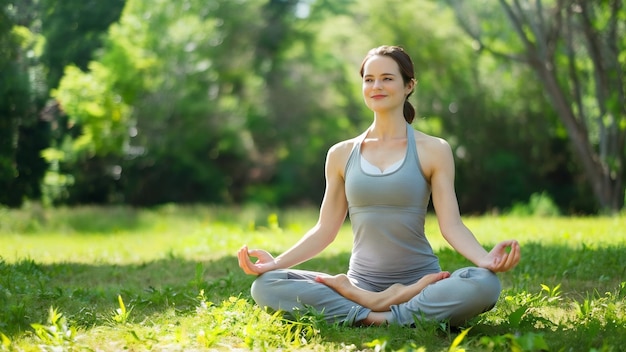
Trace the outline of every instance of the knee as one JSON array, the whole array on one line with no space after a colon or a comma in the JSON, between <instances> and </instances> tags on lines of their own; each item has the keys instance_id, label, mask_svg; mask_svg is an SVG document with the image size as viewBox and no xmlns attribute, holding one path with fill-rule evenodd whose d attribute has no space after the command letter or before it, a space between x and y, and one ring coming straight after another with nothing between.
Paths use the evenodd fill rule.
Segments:
<instances>
[{"instance_id":1,"label":"knee","mask_svg":"<svg viewBox=\"0 0 626 352\"><path fill-rule=\"evenodd\" d=\"M271 304L276 299L273 299L276 293L272 292L276 282L282 278L283 274L279 271L271 271L263 274L256 278L252 284L250 289L251 295L255 302L260 306L271 306Z\"/></svg>"},{"instance_id":2,"label":"knee","mask_svg":"<svg viewBox=\"0 0 626 352\"><path fill-rule=\"evenodd\" d=\"M486 311L490 310L494 307L498 300L501 292L501 284L499 279L495 273L487 269L481 268L469 268L471 278L476 284L477 289L476 292L476 299L481 302L485 312Z\"/></svg>"},{"instance_id":3,"label":"knee","mask_svg":"<svg viewBox=\"0 0 626 352\"><path fill-rule=\"evenodd\" d=\"M252 298L260 305L262 305L259 301L263 301L269 286L268 273L265 273L256 278L252 284L250 290Z\"/></svg>"},{"instance_id":4,"label":"knee","mask_svg":"<svg viewBox=\"0 0 626 352\"><path fill-rule=\"evenodd\" d=\"M501 284L496 274L487 269L471 267L463 269L459 276L463 278L466 285L465 289L461 289L463 296L462 303L454 313L449 317L451 325L456 326L462 325L468 320L476 316L489 311L494 308L499 298L501 291Z\"/></svg>"},{"instance_id":5,"label":"knee","mask_svg":"<svg viewBox=\"0 0 626 352\"><path fill-rule=\"evenodd\" d=\"M476 268L483 272L482 285L486 293L485 295L488 296L493 303L492 306L493 307L499 298L501 291L501 284L498 276L494 273L487 269L481 268Z\"/></svg>"}]
</instances>

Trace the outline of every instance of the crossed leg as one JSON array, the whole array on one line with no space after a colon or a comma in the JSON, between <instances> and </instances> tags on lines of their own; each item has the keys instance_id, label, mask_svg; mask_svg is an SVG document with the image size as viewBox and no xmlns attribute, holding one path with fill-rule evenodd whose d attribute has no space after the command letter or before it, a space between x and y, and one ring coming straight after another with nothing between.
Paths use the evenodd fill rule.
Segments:
<instances>
[{"instance_id":1,"label":"crossed leg","mask_svg":"<svg viewBox=\"0 0 626 352\"><path fill-rule=\"evenodd\" d=\"M345 274L340 274L332 276L321 275L316 277L315 280L332 288L343 296L375 312L386 312L390 311L390 306L408 301L419 293L429 285L436 282L450 277L450 272L442 272L426 275L416 282L410 285L395 284L383 291L379 292L373 292L362 289L354 285Z\"/></svg>"}]
</instances>

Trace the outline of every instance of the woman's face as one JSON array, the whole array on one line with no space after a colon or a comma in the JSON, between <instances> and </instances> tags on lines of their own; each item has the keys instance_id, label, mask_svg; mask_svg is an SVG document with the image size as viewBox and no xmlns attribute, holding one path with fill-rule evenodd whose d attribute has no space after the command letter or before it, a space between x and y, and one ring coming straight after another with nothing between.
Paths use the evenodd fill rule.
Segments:
<instances>
[{"instance_id":1,"label":"woman's face","mask_svg":"<svg viewBox=\"0 0 626 352\"><path fill-rule=\"evenodd\" d=\"M363 72L362 91L366 105L372 110L376 112L385 112L400 109L401 114L406 97L412 89L412 83L406 84L404 82L397 63L390 57L377 55L372 57L366 61Z\"/></svg>"}]
</instances>

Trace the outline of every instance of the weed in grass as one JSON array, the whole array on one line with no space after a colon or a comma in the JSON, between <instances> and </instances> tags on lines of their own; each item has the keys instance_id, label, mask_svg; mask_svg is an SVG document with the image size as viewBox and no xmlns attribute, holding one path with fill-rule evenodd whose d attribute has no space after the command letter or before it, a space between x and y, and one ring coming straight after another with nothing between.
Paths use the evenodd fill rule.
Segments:
<instances>
[{"instance_id":1,"label":"weed in grass","mask_svg":"<svg viewBox=\"0 0 626 352\"><path fill-rule=\"evenodd\" d=\"M465 350L466 349L459 348L460 344L471 329L471 327L464 330L459 334L457 336L449 347L448 352L464 352Z\"/></svg>"},{"instance_id":2,"label":"weed in grass","mask_svg":"<svg viewBox=\"0 0 626 352\"><path fill-rule=\"evenodd\" d=\"M10 338L3 333L0 332L0 334L1 346L3 351L7 351L12 350L11 348L12 342Z\"/></svg>"},{"instance_id":3,"label":"weed in grass","mask_svg":"<svg viewBox=\"0 0 626 352\"><path fill-rule=\"evenodd\" d=\"M189 284L197 289L201 289L205 283L204 276L204 269L202 263L197 263L195 269L195 274L194 278Z\"/></svg>"},{"instance_id":4,"label":"weed in grass","mask_svg":"<svg viewBox=\"0 0 626 352\"><path fill-rule=\"evenodd\" d=\"M495 336L484 336L480 338L478 344L482 347L481 350L488 351L547 351L551 350L546 342L543 334L539 333L531 332L519 335L510 334Z\"/></svg>"},{"instance_id":5,"label":"weed in grass","mask_svg":"<svg viewBox=\"0 0 626 352\"><path fill-rule=\"evenodd\" d=\"M364 346L374 350L375 351L381 351L379 352L387 351L387 346L388 340L385 338L378 338L374 340L369 342L364 343Z\"/></svg>"},{"instance_id":6,"label":"weed in grass","mask_svg":"<svg viewBox=\"0 0 626 352\"><path fill-rule=\"evenodd\" d=\"M23 301L18 303L14 303L3 305L3 318L0 322L0 326L4 329L11 327L19 327L27 325L29 323L28 318L26 305Z\"/></svg>"},{"instance_id":7,"label":"weed in grass","mask_svg":"<svg viewBox=\"0 0 626 352\"><path fill-rule=\"evenodd\" d=\"M560 283L558 284L552 288L551 289L548 285L542 284L541 283L542 292L546 291L547 297L547 301L550 302L557 301L561 300L561 293L560 289L561 285Z\"/></svg>"},{"instance_id":8,"label":"weed in grass","mask_svg":"<svg viewBox=\"0 0 626 352\"><path fill-rule=\"evenodd\" d=\"M76 328L68 325L66 318L56 308L50 307L47 321L48 325L36 324L31 324L34 330L34 334L39 340L41 344L40 346L42 350L58 350L50 347L60 347L64 350L71 349L74 345L76 334Z\"/></svg>"},{"instance_id":9,"label":"weed in grass","mask_svg":"<svg viewBox=\"0 0 626 352\"><path fill-rule=\"evenodd\" d=\"M127 309L125 304L124 303L122 298L121 295L118 295L118 300L119 308L116 309L113 313L111 318L112 322L116 323L117 324L125 324L131 321L129 319L133 308Z\"/></svg>"}]
</instances>

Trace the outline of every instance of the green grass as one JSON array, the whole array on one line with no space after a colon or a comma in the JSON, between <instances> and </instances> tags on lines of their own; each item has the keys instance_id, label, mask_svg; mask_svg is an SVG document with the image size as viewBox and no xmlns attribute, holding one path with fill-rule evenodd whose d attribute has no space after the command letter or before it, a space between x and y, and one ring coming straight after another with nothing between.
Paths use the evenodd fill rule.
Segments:
<instances>
[{"instance_id":1,"label":"green grass","mask_svg":"<svg viewBox=\"0 0 626 352\"><path fill-rule=\"evenodd\" d=\"M295 323L261 311L249 297L249 288L254 278L243 274L237 264L235 252L243 244L280 252L296 241L316 220L316 209L297 209L286 211L257 207L165 206L153 209L135 209L127 207L90 207L46 209L30 205L20 210L0 210L0 349L23 351L60 350L136 351L151 350L306 350L325 351L386 350L461 351L621 351L626 343L626 217L551 218L490 216L464 218L466 223L486 247L506 238L516 238L522 243L523 259L514 271L500 275L504 290L495 309L477 318L463 329L451 331L443 324L425 323L416 328L390 327L355 328L326 324L313 313ZM299 267L333 273L346 272L352 235L347 223L337 239L324 253ZM427 231L444 269L450 271L469 264L441 239L435 217L429 216Z\"/></svg>"}]
</instances>

